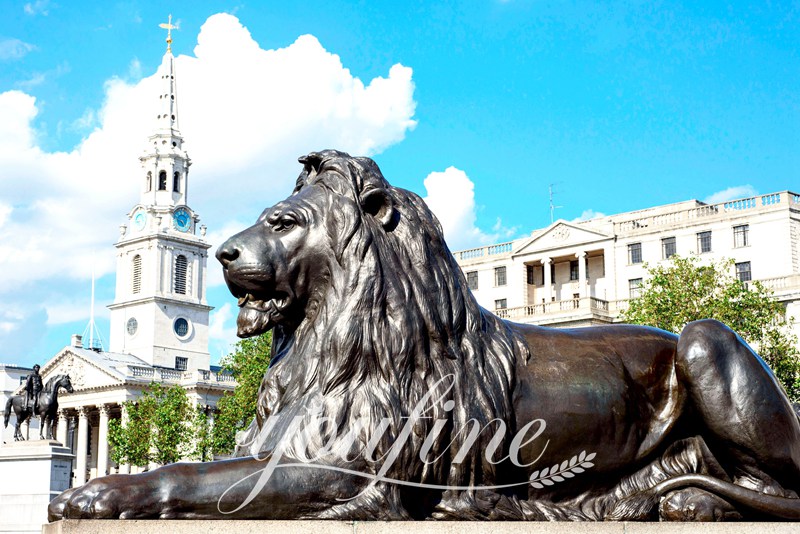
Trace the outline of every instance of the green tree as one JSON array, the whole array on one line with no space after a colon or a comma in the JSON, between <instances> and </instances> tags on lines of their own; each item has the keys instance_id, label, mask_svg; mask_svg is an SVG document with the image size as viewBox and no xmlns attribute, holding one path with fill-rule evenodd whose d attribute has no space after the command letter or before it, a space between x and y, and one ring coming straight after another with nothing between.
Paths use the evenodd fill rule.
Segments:
<instances>
[{"instance_id":1,"label":"green tree","mask_svg":"<svg viewBox=\"0 0 800 534\"><path fill-rule=\"evenodd\" d=\"M161 465L173 463L190 456L195 448L196 435L194 431L196 411L189 400L185 390L179 385L167 387L157 383L151 383L138 400L125 402L128 418L124 426L120 420L109 421L109 441L112 447L111 458L118 463L128 463L139 466L146 466L151 462Z\"/></svg>"},{"instance_id":2,"label":"green tree","mask_svg":"<svg viewBox=\"0 0 800 534\"><path fill-rule=\"evenodd\" d=\"M629 307L622 315L623 320L630 323L648 325L679 333L688 322L706 318L716 319L730 326L758 351L774 372L792 400L800 401L800 357L797 353L797 339L788 333L788 325L784 306L773 298L772 292L757 281L745 284L733 275L733 259L702 266L698 258L673 256L669 263L652 267L645 264L648 274L642 288L641 296L630 301Z\"/></svg>"},{"instance_id":3,"label":"green tree","mask_svg":"<svg viewBox=\"0 0 800 534\"><path fill-rule=\"evenodd\" d=\"M222 359L220 363L224 370L233 373L238 383L232 394L222 397L217 404L218 410L213 429L213 451L218 454L229 454L234 451L236 433L247 428L255 416L258 393L262 381L270 362L272 336L270 331L259 336L241 340L235 346L233 351Z\"/></svg>"},{"instance_id":4,"label":"green tree","mask_svg":"<svg viewBox=\"0 0 800 534\"><path fill-rule=\"evenodd\" d=\"M195 416L192 423L192 430L194 437L194 448L191 455L191 459L205 462L213 459L213 436L211 427L210 427L208 414L204 406L197 406Z\"/></svg>"}]
</instances>

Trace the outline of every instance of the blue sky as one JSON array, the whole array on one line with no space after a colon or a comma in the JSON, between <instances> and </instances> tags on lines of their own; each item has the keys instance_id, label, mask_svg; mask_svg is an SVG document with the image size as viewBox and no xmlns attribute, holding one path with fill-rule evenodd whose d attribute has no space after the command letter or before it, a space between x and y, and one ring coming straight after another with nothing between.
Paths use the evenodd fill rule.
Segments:
<instances>
[{"instance_id":1,"label":"blue sky","mask_svg":"<svg viewBox=\"0 0 800 534\"><path fill-rule=\"evenodd\" d=\"M114 298L114 240L128 210L137 202L138 157L151 127L140 118L150 112L150 84L164 52L164 32L158 26L170 12L180 25L172 44L178 63L181 128L194 163L189 202L209 227L210 238L219 240L254 220L261 208L287 196L298 171L297 155L320 148L339 148L374 157L390 182L431 198L454 250L518 237L549 223L548 186L555 183L556 217L572 220L589 213L610 214L694 198L705 199L734 187L732 195L798 189L800 4L792 2L617 2L523 1L444 2L173 2L38 2L0 2L0 267L0 362L29 364L46 361L87 325L92 264L99 275L97 301L101 334L108 339L107 306ZM211 260L209 302L214 306L212 360L227 349L236 311Z\"/></svg>"}]
</instances>

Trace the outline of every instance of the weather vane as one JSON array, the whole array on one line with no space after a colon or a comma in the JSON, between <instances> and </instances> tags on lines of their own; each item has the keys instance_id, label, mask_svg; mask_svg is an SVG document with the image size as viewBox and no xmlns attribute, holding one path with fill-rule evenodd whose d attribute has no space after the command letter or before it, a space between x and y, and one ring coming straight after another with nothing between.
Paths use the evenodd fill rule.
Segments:
<instances>
[{"instance_id":1,"label":"weather vane","mask_svg":"<svg viewBox=\"0 0 800 534\"><path fill-rule=\"evenodd\" d=\"M171 52L171 42L172 44L171 31L173 29L179 29L177 24L172 26L171 19L171 13L168 18L168 22L159 24L159 28L160 27L168 31L167 40L166 38L167 46L167 52Z\"/></svg>"}]
</instances>

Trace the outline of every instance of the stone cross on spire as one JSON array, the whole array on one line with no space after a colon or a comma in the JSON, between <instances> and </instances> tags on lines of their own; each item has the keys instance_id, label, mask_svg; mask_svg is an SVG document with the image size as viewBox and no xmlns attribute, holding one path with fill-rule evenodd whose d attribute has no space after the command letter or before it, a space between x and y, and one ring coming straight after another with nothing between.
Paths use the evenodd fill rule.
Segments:
<instances>
[{"instance_id":1,"label":"stone cross on spire","mask_svg":"<svg viewBox=\"0 0 800 534\"><path fill-rule=\"evenodd\" d=\"M171 51L171 42L172 44L171 31L173 29L178 29L177 24L172 26L171 21L171 13L168 17L168 22L159 24L159 28L160 27L167 30L168 34L166 39L167 47L167 52L170 53Z\"/></svg>"}]
</instances>

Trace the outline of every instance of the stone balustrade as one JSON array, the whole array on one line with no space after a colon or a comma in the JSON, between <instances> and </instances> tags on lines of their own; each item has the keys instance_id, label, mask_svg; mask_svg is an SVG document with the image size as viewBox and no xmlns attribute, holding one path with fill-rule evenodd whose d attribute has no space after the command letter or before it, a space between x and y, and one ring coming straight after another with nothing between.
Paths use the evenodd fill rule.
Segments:
<instances>
[{"instance_id":1,"label":"stone balustrade","mask_svg":"<svg viewBox=\"0 0 800 534\"><path fill-rule=\"evenodd\" d=\"M688 222L695 219L725 214L731 212L768 208L779 208L800 204L800 195L789 191L773 193L719 203L695 207L673 212L644 216L634 219L615 223L615 233L620 234L633 232L646 228L663 227Z\"/></svg>"},{"instance_id":2,"label":"stone balustrade","mask_svg":"<svg viewBox=\"0 0 800 534\"><path fill-rule=\"evenodd\" d=\"M454 252L456 259L460 261L496 255L508 254L512 252L513 242L507 242Z\"/></svg>"},{"instance_id":3,"label":"stone balustrade","mask_svg":"<svg viewBox=\"0 0 800 534\"><path fill-rule=\"evenodd\" d=\"M501 318L514 319L519 319L527 317L555 314L579 310L589 311L595 313L601 313L606 314L612 311L616 311L615 301L608 301L593 297L585 297L562 300L558 300L539 304L533 304L520 307L497 309L492 311Z\"/></svg>"},{"instance_id":4,"label":"stone balustrade","mask_svg":"<svg viewBox=\"0 0 800 534\"><path fill-rule=\"evenodd\" d=\"M235 377L231 374L226 372L207 370L202 370L184 371L173 369L127 365L127 375L151 381L171 383L190 382L222 382L235 383Z\"/></svg>"}]
</instances>

